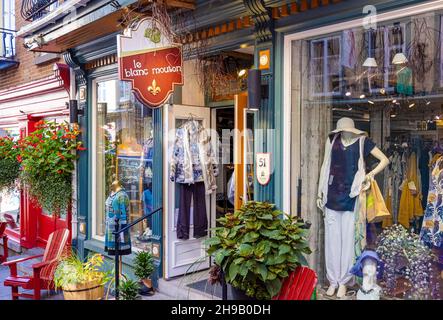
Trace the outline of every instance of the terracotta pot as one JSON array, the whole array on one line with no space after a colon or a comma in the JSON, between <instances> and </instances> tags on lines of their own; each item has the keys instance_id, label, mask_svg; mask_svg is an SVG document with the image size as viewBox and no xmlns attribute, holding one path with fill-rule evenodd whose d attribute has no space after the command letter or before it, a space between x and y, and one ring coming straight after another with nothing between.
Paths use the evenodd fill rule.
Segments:
<instances>
[{"instance_id":1,"label":"terracotta pot","mask_svg":"<svg viewBox=\"0 0 443 320\"><path fill-rule=\"evenodd\" d=\"M142 279L143 284L148 288L152 288L152 280L150 279Z\"/></svg>"},{"instance_id":2,"label":"terracotta pot","mask_svg":"<svg viewBox=\"0 0 443 320\"><path fill-rule=\"evenodd\" d=\"M93 282L75 284L67 285L63 287L63 292L65 300L102 300L104 293L104 285L102 285L97 281L91 281Z\"/></svg>"}]
</instances>

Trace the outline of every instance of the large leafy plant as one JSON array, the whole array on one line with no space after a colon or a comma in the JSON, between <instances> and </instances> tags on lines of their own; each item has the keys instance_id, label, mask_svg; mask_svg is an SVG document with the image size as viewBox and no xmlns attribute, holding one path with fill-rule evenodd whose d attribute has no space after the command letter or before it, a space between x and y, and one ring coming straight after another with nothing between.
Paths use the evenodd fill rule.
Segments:
<instances>
[{"instance_id":1,"label":"large leafy plant","mask_svg":"<svg viewBox=\"0 0 443 320\"><path fill-rule=\"evenodd\" d=\"M226 281L234 287L243 291L249 296L259 299L270 299L279 293L283 281L298 265L307 264L304 254L311 253L306 238L308 230L303 228L304 224L282 212L274 209L274 205L266 203L252 201L245 204L233 214L229 213L217 220L221 226L214 229L215 235L206 241L208 247L208 254L213 255L215 259L215 263L223 269Z\"/></svg>"},{"instance_id":2,"label":"large leafy plant","mask_svg":"<svg viewBox=\"0 0 443 320\"><path fill-rule=\"evenodd\" d=\"M96 282L100 285L104 285L112 279L112 272L103 270L105 261L103 256L99 254L94 254L90 256L84 261L75 253L72 253L62 258L58 264L54 274L54 283L57 288L64 288L68 285L72 285L83 284L92 282Z\"/></svg>"},{"instance_id":3,"label":"large leafy plant","mask_svg":"<svg viewBox=\"0 0 443 320\"><path fill-rule=\"evenodd\" d=\"M15 182L19 176L20 172L19 154L19 150L17 144L12 137L0 137L0 190L5 189L9 189L13 187Z\"/></svg>"},{"instance_id":4,"label":"large leafy plant","mask_svg":"<svg viewBox=\"0 0 443 320\"><path fill-rule=\"evenodd\" d=\"M76 150L84 150L81 142L77 140L78 136L80 132L76 126L72 126L68 123L57 123L54 121L39 121L36 125L36 130L31 133L26 137L19 141L19 147L21 151L19 158L22 164L22 168L21 179L28 191L32 199L36 201L40 206L51 213L58 214L67 209L70 203L72 195L72 174L74 170L74 161L77 157Z\"/></svg>"}]
</instances>

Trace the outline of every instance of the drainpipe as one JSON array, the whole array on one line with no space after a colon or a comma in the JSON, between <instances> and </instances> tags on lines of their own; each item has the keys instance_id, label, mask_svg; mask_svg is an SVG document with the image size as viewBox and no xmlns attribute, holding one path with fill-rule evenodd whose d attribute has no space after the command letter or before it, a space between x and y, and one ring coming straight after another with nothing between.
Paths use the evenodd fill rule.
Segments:
<instances>
[{"instance_id":1,"label":"drainpipe","mask_svg":"<svg viewBox=\"0 0 443 320\"><path fill-rule=\"evenodd\" d=\"M72 244L76 246L78 232L77 231L77 226L78 222L77 215L77 192L78 180L77 163L75 160L74 165L74 170L72 178L72 200L71 211L72 209L71 216L71 233ZM75 116L75 123L78 123L77 116L77 111L76 88L76 79L74 70L70 66L70 81L69 100L70 118L72 121L72 112Z\"/></svg>"}]
</instances>

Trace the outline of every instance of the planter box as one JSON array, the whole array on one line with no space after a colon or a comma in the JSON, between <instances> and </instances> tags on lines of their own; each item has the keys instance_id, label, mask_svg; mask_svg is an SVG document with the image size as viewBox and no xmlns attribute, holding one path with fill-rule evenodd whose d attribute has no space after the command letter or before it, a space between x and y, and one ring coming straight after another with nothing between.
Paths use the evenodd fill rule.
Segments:
<instances>
[{"instance_id":1,"label":"planter box","mask_svg":"<svg viewBox=\"0 0 443 320\"><path fill-rule=\"evenodd\" d=\"M92 282L79 284L69 285L63 287L63 292L65 300L102 300L104 293L104 286L99 284L96 280Z\"/></svg>"}]
</instances>

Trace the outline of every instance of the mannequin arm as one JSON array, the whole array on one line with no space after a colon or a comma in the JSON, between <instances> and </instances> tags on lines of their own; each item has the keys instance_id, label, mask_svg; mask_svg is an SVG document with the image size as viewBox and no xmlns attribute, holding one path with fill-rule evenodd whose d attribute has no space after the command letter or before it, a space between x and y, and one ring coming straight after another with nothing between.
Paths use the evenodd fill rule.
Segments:
<instances>
[{"instance_id":1,"label":"mannequin arm","mask_svg":"<svg viewBox=\"0 0 443 320\"><path fill-rule=\"evenodd\" d=\"M370 172L367 174L366 178L369 179L373 178L376 175L381 172L385 169L385 167L389 165L390 161L386 156L378 147L374 147L372 151L371 152L372 155L380 161L378 165Z\"/></svg>"}]
</instances>

